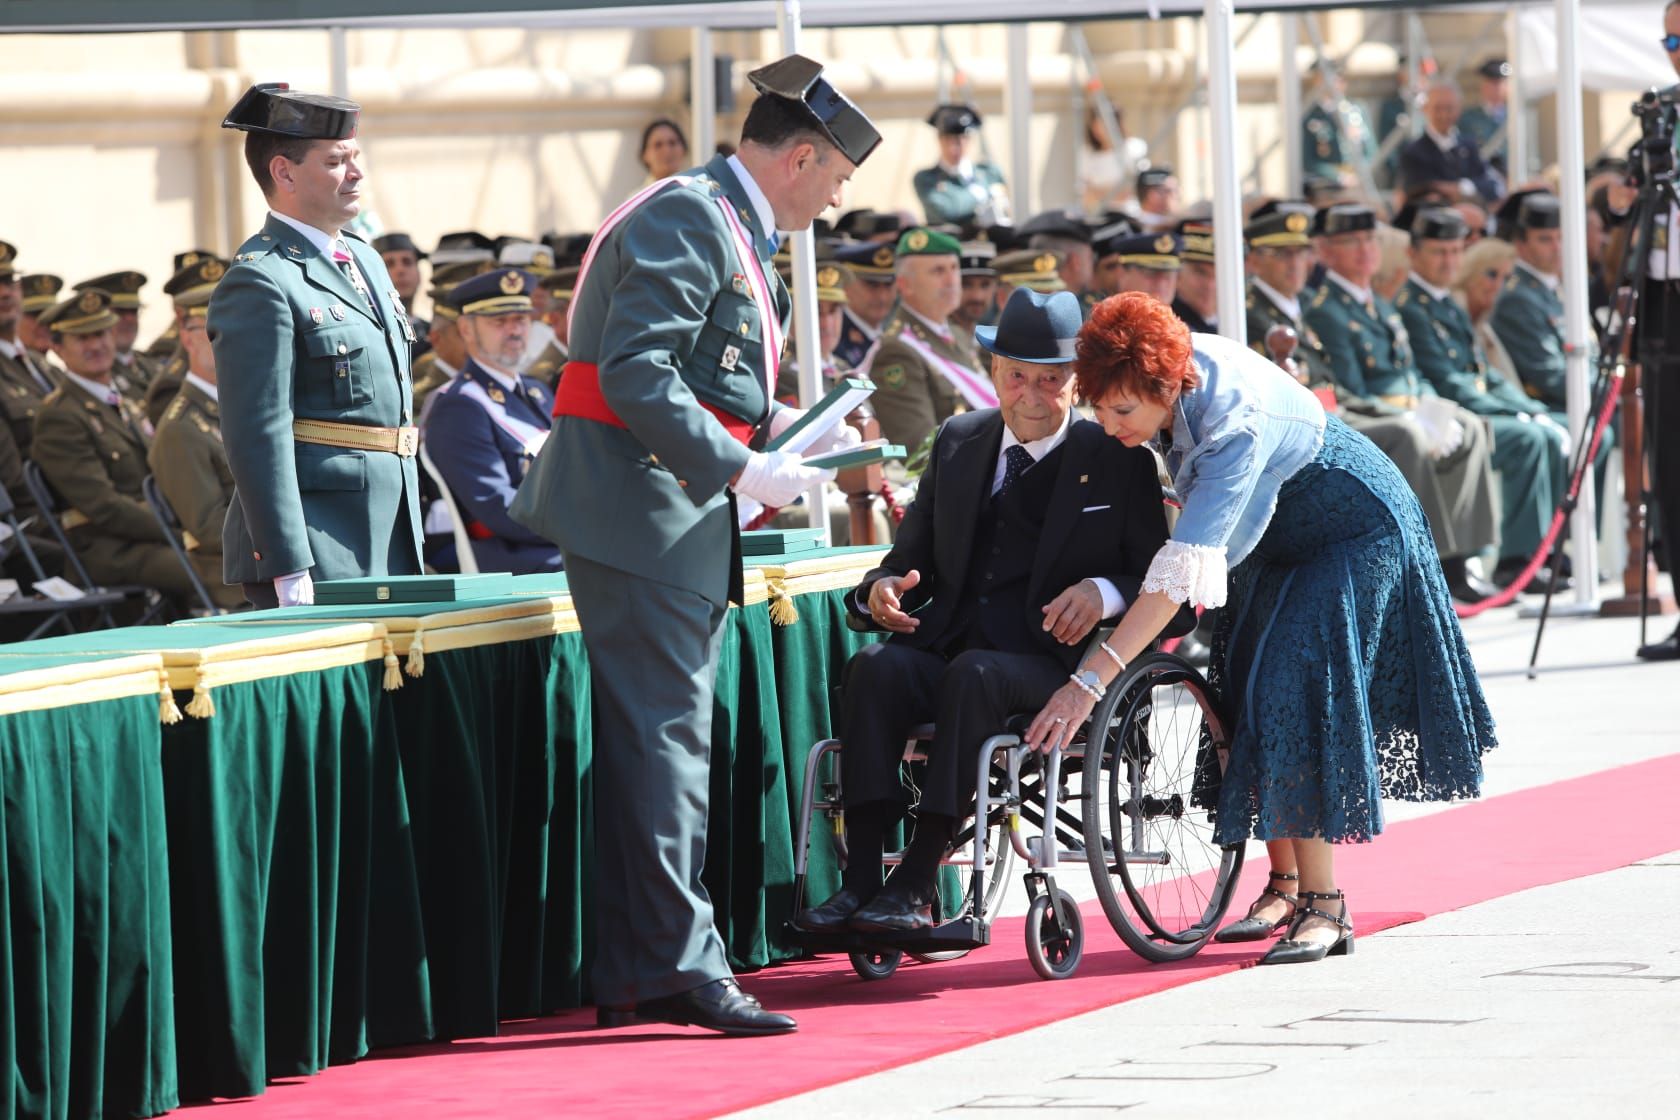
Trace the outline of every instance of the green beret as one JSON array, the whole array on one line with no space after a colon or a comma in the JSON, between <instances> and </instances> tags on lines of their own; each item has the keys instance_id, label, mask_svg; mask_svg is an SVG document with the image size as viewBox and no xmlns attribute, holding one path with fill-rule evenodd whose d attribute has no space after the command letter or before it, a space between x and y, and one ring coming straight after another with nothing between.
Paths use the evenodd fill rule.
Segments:
<instances>
[{"instance_id":1,"label":"green beret","mask_svg":"<svg viewBox=\"0 0 1680 1120\"><path fill-rule=\"evenodd\" d=\"M897 257L936 255L947 255L960 257L962 253L961 243L954 236L923 227L917 227L903 233L896 246Z\"/></svg>"}]
</instances>

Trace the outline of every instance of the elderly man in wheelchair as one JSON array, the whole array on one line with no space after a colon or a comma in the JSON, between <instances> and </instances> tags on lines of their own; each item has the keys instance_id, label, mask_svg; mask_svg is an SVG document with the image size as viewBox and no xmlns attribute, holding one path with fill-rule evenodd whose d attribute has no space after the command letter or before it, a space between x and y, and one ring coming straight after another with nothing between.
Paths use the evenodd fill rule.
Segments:
<instances>
[{"instance_id":1,"label":"elderly man in wheelchair","mask_svg":"<svg viewBox=\"0 0 1680 1120\"><path fill-rule=\"evenodd\" d=\"M804 933L906 934L932 927L939 865L974 803L978 751L1015 714L1037 711L1070 676L1094 627L1124 611L1168 533L1155 459L1147 449L1125 447L1073 412L1073 346L1083 317L1074 295L1016 290L995 327L976 328L977 342L990 353L998 407L962 413L944 424L892 550L847 599L853 629L888 631L888 639L858 651L847 667L839 715L848 857L838 892L795 916L793 926ZM896 870L881 881L886 837L905 815L909 798L900 777L900 758L911 727L933 722L912 838ZM1187 612L1172 632L1183 633L1194 623Z\"/></svg>"}]
</instances>

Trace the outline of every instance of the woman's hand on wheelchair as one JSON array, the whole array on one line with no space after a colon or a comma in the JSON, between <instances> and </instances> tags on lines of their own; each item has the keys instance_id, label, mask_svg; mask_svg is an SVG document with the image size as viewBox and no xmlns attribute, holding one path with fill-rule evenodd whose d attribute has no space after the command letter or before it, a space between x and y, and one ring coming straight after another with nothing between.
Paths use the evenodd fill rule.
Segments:
<instances>
[{"instance_id":1,"label":"woman's hand on wheelchair","mask_svg":"<svg viewBox=\"0 0 1680 1120\"><path fill-rule=\"evenodd\" d=\"M1070 681L1059 688L1029 726L1024 741L1029 748L1047 754L1067 747L1090 716L1095 704L1091 696L1078 686Z\"/></svg>"}]
</instances>

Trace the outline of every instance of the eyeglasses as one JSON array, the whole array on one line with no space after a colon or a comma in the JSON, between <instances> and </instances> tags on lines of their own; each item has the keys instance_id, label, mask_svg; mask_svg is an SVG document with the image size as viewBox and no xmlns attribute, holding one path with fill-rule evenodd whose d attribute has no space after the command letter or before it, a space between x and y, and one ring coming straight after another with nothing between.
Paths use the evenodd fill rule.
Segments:
<instances>
[{"instance_id":1,"label":"eyeglasses","mask_svg":"<svg viewBox=\"0 0 1680 1120\"><path fill-rule=\"evenodd\" d=\"M1662 37L1659 41L1667 52L1671 53L1680 52L1680 35L1673 34L1669 34Z\"/></svg>"}]
</instances>

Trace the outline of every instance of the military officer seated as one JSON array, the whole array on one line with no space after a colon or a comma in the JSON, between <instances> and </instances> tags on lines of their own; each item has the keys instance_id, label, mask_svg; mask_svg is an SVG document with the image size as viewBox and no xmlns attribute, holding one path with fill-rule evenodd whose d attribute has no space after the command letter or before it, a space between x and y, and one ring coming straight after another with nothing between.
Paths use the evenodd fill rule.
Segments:
<instances>
[{"instance_id":1,"label":"military officer seated","mask_svg":"<svg viewBox=\"0 0 1680 1120\"><path fill-rule=\"evenodd\" d=\"M126 398L136 403L143 403L146 391L159 370L158 363L135 349L138 333L138 319L142 304L138 294L148 281L145 275L136 271L124 270L82 281L74 286L76 292L96 288L110 295L117 323L113 331L115 354L112 370L112 382Z\"/></svg>"},{"instance_id":2,"label":"military officer seated","mask_svg":"<svg viewBox=\"0 0 1680 1120\"><path fill-rule=\"evenodd\" d=\"M994 263L998 248L991 241L971 240L962 243L960 266L962 297L958 307L952 314L951 320L972 342L974 329L980 324L994 322L997 306L996 302L997 276Z\"/></svg>"},{"instance_id":3,"label":"military officer seated","mask_svg":"<svg viewBox=\"0 0 1680 1120\"><path fill-rule=\"evenodd\" d=\"M919 227L905 232L896 246L900 308L885 324L878 348L866 374L879 386L872 400L883 435L892 442L915 450L943 421L963 407L976 408L994 407L996 400L989 382L981 371L977 354L948 320L961 301L960 244L953 236Z\"/></svg>"},{"instance_id":4,"label":"military officer seated","mask_svg":"<svg viewBox=\"0 0 1680 1120\"><path fill-rule=\"evenodd\" d=\"M817 262L814 275L817 298L819 347L822 374L819 391L826 394L836 381L852 371L834 351L841 337L844 311L847 305L847 270L829 259ZM775 393L777 402L794 407L800 405L800 381L797 356L789 346L789 352L780 365ZM785 274L784 279L792 289L793 281Z\"/></svg>"},{"instance_id":5,"label":"military officer seated","mask_svg":"<svg viewBox=\"0 0 1680 1120\"><path fill-rule=\"evenodd\" d=\"M452 288L448 300L459 316L457 326L469 358L458 376L434 397L424 425L423 440L427 453L448 487L469 536L479 570L524 573L558 570L562 565L558 547L510 519L507 512L521 481L549 433L552 395L540 382L517 373L529 336L534 277L519 269L499 269L475 277Z\"/></svg>"},{"instance_id":6,"label":"military officer seated","mask_svg":"<svg viewBox=\"0 0 1680 1120\"><path fill-rule=\"evenodd\" d=\"M216 257L207 257L181 271L191 273L193 282L177 286L176 303L180 313L178 338L187 358L180 388L161 416L146 459L161 492L181 523L184 544L212 600L220 607L236 608L245 602L242 589L223 583L222 530L235 486L223 443L214 352L207 334L208 303L217 281L225 272L225 265Z\"/></svg>"},{"instance_id":7,"label":"military officer seated","mask_svg":"<svg viewBox=\"0 0 1680 1120\"><path fill-rule=\"evenodd\" d=\"M1218 333L1217 298L1213 232L1212 224L1204 220L1190 219L1180 224L1178 231L1182 243L1181 267L1178 277L1176 294L1170 305L1175 314L1195 333Z\"/></svg>"},{"instance_id":8,"label":"military officer seated","mask_svg":"<svg viewBox=\"0 0 1680 1120\"><path fill-rule=\"evenodd\" d=\"M1462 261L1468 227L1455 209L1425 208L1410 222L1410 276L1396 299L1419 371L1433 391L1483 418L1493 433L1493 463L1501 482L1501 554L1494 581L1507 582L1518 574L1544 538L1567 477L1567 430L1487 363L1467 312L1452 298L1450 287Z\"/></svg>"},{"instance_id":9,"label":"military officer seated","mask_svg":"<svg viewBox=\"0 0 1680 1120\"><path fill-rule=\"evenodd\" d=\"M1304 321L1321 342L1336 383L1355 397L1380 403L1388 414L1405 415L1425 429L1438 486L1417 490L1435 537L1450 593L1464 603L1478 603L1496 590L1470 573L1466 561L1499 543L1499 514L1488 430L1474 414L1440 399L1416 369L1407 330L1393 306L1374 294L1370 286L1381 260L1374 211L1360 203L1340 203L1317 212L1312 229L1319 258L1327 268L1326 279L1303 314ZM1441 505L1432 507L1431 494L1440 495Z\"/></svg>"},{"instance_id":10,"label":"military officer seated","mask_svg":"<svg viewBox=\"0 0 1680 1120\"><path fill-rule=\"evenodd\" d=\"M1554 413L1563 415L1567 408L1567 369L1563 303L1560 297L1562 257L1561 216L1557 197L1542 189L1513 193L1498 210L1499 234L1511 242L1517 254L1515 265L1494 305L1490 320L1492 328L1506 349L1528 394Z\"/></svg>"},{"instance_id":11,"label":"military officer seated","mask_svg":"<svg viewBox=\"0 0 1680 1120\"><path fill-rule=\"evenodd\" d=\"M992 355L991 377L1000 405L955 416L939 430L927 469L890 552L847 599L849 626L889 633L886 642L862 648L847 666L840 716L849 859L838 893L794 919L805 930L907 931L930 926L936 869L973 799L977 750L1015 712L1035 710L1068 678L1092 629L1136 597L1154 552L1168 534L1154 458L1145 448L1123 448L1073 411L1072 357L1083 316L1077 298L1067 291L1048 294L1015 290L995 327L977 328L978 342ZM899 763L908 729L931 720L936 723L911 842L902 862L883 887L881 869L884 841L907 807Z\"/></svg>"},{"instance_id":12,"label":"military officer seated","mask_svg":"<svg viewBox=\"0 0 1680 1120\"><path fill-rule=\"evenodd\" d=\"M847 303L843 311L841 336L835 350L835 355L853 368L862 368L894 309L898 296L895 265L896 257L893 244L880 244L865 240L835 247L833 260L846 268L849 275L846 285Z\"/></svg>"},{"instance_id":13,"label":"military officer seated","mask_svg":"<svg viewBox=\"0 0 1680 1120\"><path fill-rule=\"evenodd\" d=\"M1017 288L1023 288L1043 294L1065 291L1066 287L1060 275L1061 256L1053 252L1029 249L1018 249L997 255L993 262L997 275L995 298L996 308L1000 313Z\"/></svg>"},{"instance_id":14,"label":"military officer seated","mask_svg":"<svg viewBox=\"0 0 1680 1120\"><path fill-rule=\"evenodd\" d=\"M371 243L385 264L393 287L407 312L417 338L412 347L412 355L416 360L430 349L429 334L429 320L414 313L414 302L421 285L421 264L427 260L427 255L407 233L395 232L375 238Z\"/></svg>"},{"instance_id":15,"label":"military officer seated","mask_svg":"<svg viewBox=\"0 0 1680 1120\"><path fill-rule=\"evenodd\" d=\"M1140 291L1170 306L1176 298L1179 275L1182 265L1182 238L1176 233L1124 233L1110 240L1104 248L1117 259L1116 292Z\"/></svg>"},{"instance_id":16,"label":"military officer seated","mask_svg":"<svg viewBox=\"0 0 1680 1120\"><path fill-rule=\"evenodd\" d=\"M45 398L58 387L58 377L45 354L27 344L22 334L24 305L23 287L14 268L17 249L8 243L0 242L0 413L22 458L29 457L34 418ZM18 494L12 493L14 504L19 504Z\"/></svg>"},{"instance_id":17,"label":"military officer seated","mask_svg":"<svg viewBox=\"0 0 1680 1120\"><path fill-rule=\"evenodd\" d=\"M170 350L160 360L161 366L144 393L143 406L147 419L155 428L174 399L184 381L188 366L186 351L180 340L181 328L190 308L203 308L204 302L198 299L199 289L209 292L225 271L227 262L213 254L191 250L176 255L176 270L164 285L164 293L171 297L173 314L172 323L168 336L171 340Z\"/></svg>"},{"instance_id":18,"label":"military officer seated","mask_svg":"<svg viewBox=\"0 0 1680 1120\"><path fill-rule=\"evenodd\" d=\"M1474 139L1462 133L1458 127L1462 101L1457 86L1449 82L1436 82L1428 91L1424 112L1427 123L1425 133L1404 146L1401 151L1403 185L1408 194L1427 188L1445 191L1451 198L1495 202L1505 194L1504 181L1484 160Z\"/></svg>"},{"instance_id":19,"label":"military officer seated","mask_svg":"<svg viewBox=\"0 0 1680 1120\"><path fill-rule=\"evenodd\" d=\"M558 384L565 364L570 359L567 341L569 334L569 312L579 268L575 264L555 269L539 279L539 290L547 301L539 316L552 332L552 338L526 372L553 391Z\"/></svg>"},{"instance_id":20,"label":"military officer seated","mask_svg":"<svg viewBox=\"0 0 1680 1120\"><path fill-rule=\"evenodd\" d=\"M22 294L21 312L17 330L20 341L33 352L50 355L51 347L49 332L39 321L40 315L55 305L65 282L59 276L42 273L25 274L19 282Z\"/></svg>"},{"instance_id":21,"label":"military officer seated","mask_svg":"<svg viewBox=\"0 0 1680 1120\"><path fill-rule=\"evenodd\" d=\"M1060 272L1066 288L1085 300L1092 288L1095 259L1092 243L1093 229L1082 221L1058 209L1035 215L1015 230L1017 241L1025 241L1026 247L1057 253L1061 260Z\"/></svg>"},{"instance_id":22,"label":"military officer seated","mask_svg":"<svg viewBox=\"0 0 1680 1120\"><path fill-rule=\"evenodd\" d=\"M108 293L87 288L42 313L54 352L65 366L64 385L47 398L36 418L32 456L62 501L61 523L90 577L99 584L137 584L156 589L183 603L195 594L190 577L177 558L143 495L149 440L143 429L140 409L121 395L112 383L115 317Z\"/></svg>"},{"instance_id":23,"label":"military officer seated","mask_svg":"<svg viewBox=\"0 0 1680 1120\"><path fill-rule=\"evenodd\" d=\"M913 184L929 225L972 222L981 227L1008 223L1010 219L1009 197L1001 170L990 161L976 161L970 157L973 134L980 128L981 116L972 106L964 104L943 104L934 109L926 120L938 133L940 159L935 166L916 172Z\"/></svg>"}]
</instances>

